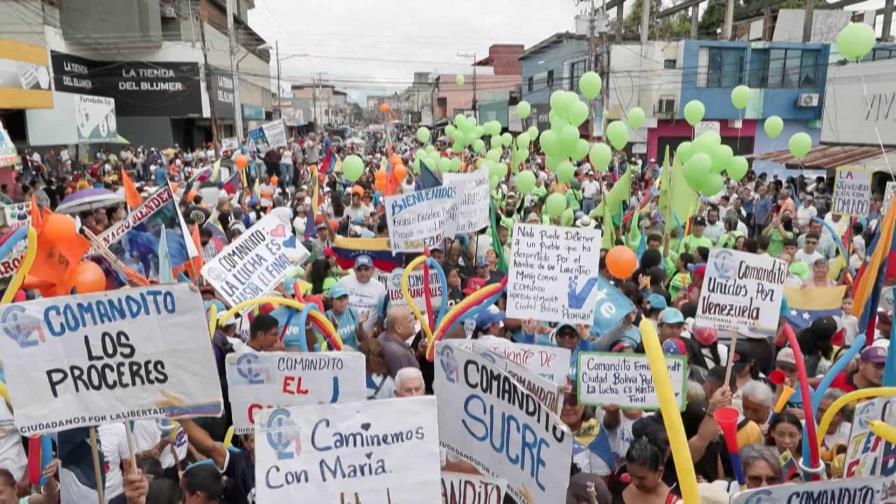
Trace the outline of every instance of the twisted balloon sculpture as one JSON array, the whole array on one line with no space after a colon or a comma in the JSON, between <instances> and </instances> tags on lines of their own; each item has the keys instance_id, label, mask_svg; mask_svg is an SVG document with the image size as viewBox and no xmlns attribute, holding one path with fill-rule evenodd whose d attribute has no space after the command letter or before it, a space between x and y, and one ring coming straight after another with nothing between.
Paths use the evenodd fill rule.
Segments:
<instances>
[{"instance_id":1,"label":"twisted balloon sculpture","mask_svg":"<svg viewBox=\"0 0 896 504\"><path fill-rule=\"evenodd\" d=\"M218 322L226 321L232 318L238 313L247 308L266 303L282 306L286 306L300 311L302 336L304 336L305 320L310 317L314 325L322 332L328 343L335 350L343 350L343 345L342 341L333 325L312 303L304 304L294 300L282 297L270 296L245 301L234 306L219 316L210 316L209 331L213 335ZM210 315L217 314L217 310L213 305L210 311ZM313 306L315 308L307 308Z\"/></svg>"},{"instance_id":2,"label":"twisted balloon sculpture","mask_svg":"<svg viewBox=\"0 0 896 504\"><path fill-rule=\"evenodd\" d=\"M13 232L11 236L0 247L0 258L6 257L17 243L27 238L27 247L25 255L16 272L0 300L0 304L7 304L11 302L23 283L34 262L37 252L37 231L33 228L29 226L23 226Z\"/></svg>"}]
</instances>

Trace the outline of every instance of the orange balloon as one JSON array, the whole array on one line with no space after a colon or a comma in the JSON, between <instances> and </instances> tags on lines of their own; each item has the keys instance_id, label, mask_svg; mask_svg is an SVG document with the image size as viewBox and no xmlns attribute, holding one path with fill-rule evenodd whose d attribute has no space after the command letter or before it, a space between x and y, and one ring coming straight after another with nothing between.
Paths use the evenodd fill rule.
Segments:
<instances>
[{"instance_id":1,"label":"orange balloon","mask_svg":"<svg viewBox=\"0 0 896 504\"><path fill-rule=\"evenodd\" d=\"M240 169L245 169L248 164L248 159L245 155L241 154L235 156L233 160L235 165Z\"/></svg>"},{"instance_id":2,"label":"orange balloon","mask_svg":"<svg viewBox=\"0 0 896 504\"><path fill-rule=\"evenodd\" d=\"M276 186L279 182L279 180L278 176L275 175L271 177L271 184Z\"/></svg>"},{"instance_id":3,"label":"orange balloon","mask_svg":"<svg viewBox=\"0 0 896 504\"><path fill-rule=\"evenodd\" d=\"M384 169L380 169L375 172L375 181L378 182L380 181L385 182L387 178L387 174L385 170Z\"/></svg>"},{"instance_id":4,"label":"orange balloon","mask_svg":"<svg viewBox=\"0 0 896 504\"><path fill-rule=\"evenodd\" d=\"M379 109L383 114L387 113L390 111L390 107L387 102L386 104L385 102L381 104Z\"/></svg>"},{"instance_id":5,"label":"orange balloon","mask_svg":"<svg viewBox=\"0 0 896 504\"><path fill-rule=\"evenodd\" d=\"M102 269L95 263L88 260L83 260L79 265L75 273L73 283L77 293L81 294L95 292L99 292L105 290L106 283L106 279Z\"/></svg>"},{"instance_id":6,"label":"orange balloon","mask_svg":"<svg viewBox=\"0 0 896 504\"><path fill-rule=\"evenodd\" d=\"M407 168L402 164L398 164L393 167L393 175L397 181L403 181L407 174Z\"/></svg>"},{"instance_id":7,"label":"orange balloon","mask_svg":"<svg viewBox=\"0 0 896 504\"><path fill-rule=\"evenodd\" d=\"M624 280L629 278L636 270L638 266L638 261L634 251L625 246L619 245L609 250L605 258L605 262L607 269L614 277Z\"/></svg>"},{"instance_id":8,"label":"orange balloon","mask_svg":"<svg viewBox=\"0 0 896 504\"><path fill-rule=\"evenodd\" d=\"M51 241L61 243L71 239L77 234L76 228L76 224L73 218L67 215L58 213L52 213L43 220L41 235Z\"/></svg>"},{"instance_id":9,"label":"orange balloon","mask_svg":"<svg viewBox=\"0 0 896 504\"><path fill-rule=\"evenodd\" d=\"M384 191L386 187L386 181L383 179L379 179L375 180L374 185L377 190Z\"/></svg>"}]
</instances>

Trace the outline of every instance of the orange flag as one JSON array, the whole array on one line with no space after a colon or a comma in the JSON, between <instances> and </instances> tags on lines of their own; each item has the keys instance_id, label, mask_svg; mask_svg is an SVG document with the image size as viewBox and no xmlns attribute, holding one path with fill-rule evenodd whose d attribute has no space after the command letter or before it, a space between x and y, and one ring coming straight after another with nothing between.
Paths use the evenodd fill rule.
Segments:
<instances>
[{"instance_id":1,"label":"orange flag","mask_svg":"<svg viewBox=\"0 0 896 504\"><path fill-rule=\"evenodd\" d=\"M132 210L138 207L142 204L142 199L136 187L125 169L121 168L121 176L122 182L125 192L126 201L129 208Z\"/></svg>"},{"instance_id":2,"label":"orange flag","mask_svg":"<svg viewBox=\"0 0 896 504\"><path fill-rule=\"evenodd\" d=\"M201 270L204 264L203 257L203 249L200 238L199 226L194 224L191 227L191 237L198 252L197 256L190 259L187 268L190 278L194 283L198 283L198 278L199 280Z\"/></svg>"},{"instance_id":3,"label":"orange flag","mask_svg":"<svg viewBox=\"0 0 896 504\"><path fill-rule=\"evenodd\" d=\"M67 294L68 287L83 257L90 248L89 242L82 236L75 231L73 223L68 226L60 223L71 218L67 216L62 216L45 210L40 219L43 224L38 236L38 250L29 275L35 283L56 285L58 294Z\"/></svg>"},{"instance_id":4,"label":"orange flag","mask_svg":"<svg viewBox=\"0 0 896 504\"><path fill-rule=\"evenodd\" d=\"M37 203L35 194L32 192L31 199L31 226L39 233L42 227L42 211Z\"/></svg>"}]
</instances>

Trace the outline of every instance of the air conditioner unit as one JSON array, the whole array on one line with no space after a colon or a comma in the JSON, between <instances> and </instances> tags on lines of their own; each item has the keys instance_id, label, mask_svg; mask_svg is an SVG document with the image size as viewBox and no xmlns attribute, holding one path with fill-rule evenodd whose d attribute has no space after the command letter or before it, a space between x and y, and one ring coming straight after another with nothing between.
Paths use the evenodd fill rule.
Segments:
<instances>
[{"instance_id":1,"label":"air conditioner unit","mask_svg":"<svg viewBox=\"0 0 896 504\"><path fill-rule=\"evenodd\" d=\"M655 110L655 114L668 114L670 115L675 113L675 98L659 98L656 105Z\"/></svg>"},{"instance_id":2,"label":"air conditioner unit","mask_svg":"<svg viewBox=\"0 0 896 504\"><path fill-rule=\"evenodd\" d=\"M803 93L798 96L797 105L799 107L817 107L819 103L819 93Z\"/></svg>"}]
</instances>

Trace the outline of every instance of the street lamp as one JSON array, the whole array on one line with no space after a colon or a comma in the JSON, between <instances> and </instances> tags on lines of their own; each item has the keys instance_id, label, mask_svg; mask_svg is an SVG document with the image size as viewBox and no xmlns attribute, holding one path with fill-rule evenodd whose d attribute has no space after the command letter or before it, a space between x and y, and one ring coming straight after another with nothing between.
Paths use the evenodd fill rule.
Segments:
<instances>
[{"instance_id":1,"label":"street lamp","mask_svg":"<svg viewBox=\"0 0 896 504\"><path fill-rule=\"evenodd\" d=\"M282 119L282 104L281 97L282 93L281 86L281 62L291 58L300 57L309 57L310 53L293 54L288 55L281 59L279 56L279 41L275 41L274 51L275 49L275 58L277 65L277 88L278 102L277 104L278 114ZM258 50L269 50L272 48L270 44L266 43L258 46Z\"/></svg>"}]
</instances>

